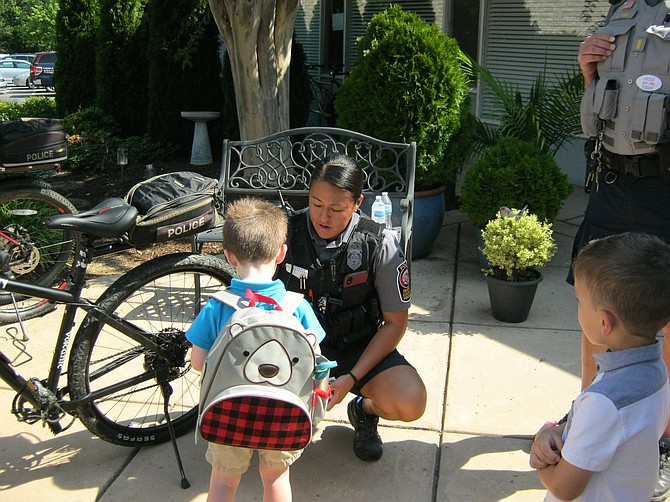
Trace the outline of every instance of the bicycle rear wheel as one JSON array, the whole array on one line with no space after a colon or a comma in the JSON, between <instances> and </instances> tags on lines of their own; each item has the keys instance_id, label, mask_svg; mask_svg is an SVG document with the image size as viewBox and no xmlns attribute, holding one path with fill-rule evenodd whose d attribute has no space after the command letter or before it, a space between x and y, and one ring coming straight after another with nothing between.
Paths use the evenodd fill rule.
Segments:
<instances>
[{"instance_id":1,"label":"bicycle rear wheel","mask_svg":"<svg viewBox=\"0 0 670 502\"><path fill-rule=\"evenodd\" d=\"M76 208L64 197L51 189L49 184L37 179L29 178L7 180L0 189L0 248L10 255L10 268L15 277L21 281L46 286L53 286L63 279L65 269L76 243L75 235L72 231L47 229L43 224L46 219L56 214L77 212ZM45 299L14 295L22 319L28 319L42 315L55 308ZM18 320L14 306L8 293L0 293L0 323L10 323Z\"/></svg>"},{"instance_id":2,"label":"bicycle rear wheel","mask_svg":"<svg viewBox=\"0 0 670 502\"><path fill-rule=\"evenodd\" d=\"M208 298L217 291L229 285L234 271L226 262L210 255L172 254L146 262L118 279L97 301L98 308L87 315L73 342L68 371L68 381L71 399L78 400L130 378L150 373L151 378L140 383L117 389L112 393L83 404L77 411L79 418L91 432L105 441L124 446L155 444L170 440L168 425L165 415L161 383L167 383L171 392L169 413L176 435L181 435L194 427L197 419L200 374L191 368L187 341L184 334ZM116 317L144 330L152 339L169 352L170 358L162 357L109 325L106 315Z\"/></svg>"}]
</instances>

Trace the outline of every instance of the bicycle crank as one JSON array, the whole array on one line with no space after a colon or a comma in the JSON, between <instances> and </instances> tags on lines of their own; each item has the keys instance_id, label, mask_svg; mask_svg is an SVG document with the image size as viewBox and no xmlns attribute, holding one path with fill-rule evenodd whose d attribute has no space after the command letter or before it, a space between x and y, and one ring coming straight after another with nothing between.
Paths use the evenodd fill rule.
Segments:
<instances>
[{"instance_id":1,"label":"bicycle crank","mask_svg":"<svg viewBox=\"0 0 670 502\"><path fill-rule=\"evenodd\" d=\"M38 378L34 377L26 382L25 387L39 404L39 408L35 408L29 405L22 392L17 393L12 403L12 413L16 416L18 421L33 424L40 421L46 426L55 434L65 431L73 424L76 419L75 417L67 426L63 427L60 422L66 415L58 403L58 398L48 389L44 385Z\"/></svg>"}]
</instances>

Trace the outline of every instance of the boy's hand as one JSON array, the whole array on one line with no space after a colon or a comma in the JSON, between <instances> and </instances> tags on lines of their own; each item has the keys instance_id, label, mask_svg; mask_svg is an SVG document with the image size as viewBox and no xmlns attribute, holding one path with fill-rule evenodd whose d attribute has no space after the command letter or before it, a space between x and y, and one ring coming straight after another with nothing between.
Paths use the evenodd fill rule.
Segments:
<instances>
[{"instance_id":1,"label":"boy's hand","mask_svg":"<svg viewBox=\"0 0 670 502\"><path fill-rule=\"evenodd\" d=\"M529 463L532 468L539 469L558 464L561 457L560 455L563 445L562 435L565 425L558 425L554 422L546 422L536 434L531 449Z\"/></svg>"}]
</instances>

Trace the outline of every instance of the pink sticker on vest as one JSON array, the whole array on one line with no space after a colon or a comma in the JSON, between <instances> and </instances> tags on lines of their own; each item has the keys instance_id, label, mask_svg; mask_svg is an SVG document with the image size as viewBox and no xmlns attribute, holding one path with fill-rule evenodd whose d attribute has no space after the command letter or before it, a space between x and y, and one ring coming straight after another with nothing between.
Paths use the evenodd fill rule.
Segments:
<instances>
[{"instance_id":1,"label":"pink sticker on vest","mask_svg":"<svg viewBox=\"0 0 670 502\"><path fill-rule=\"evenodd\" d=\"M636 79L636 84L641 90L650 92L655 91L661 88L662 84L662 81L658 76L646 74L641 76Z\"/></svg>"}]
</instances>

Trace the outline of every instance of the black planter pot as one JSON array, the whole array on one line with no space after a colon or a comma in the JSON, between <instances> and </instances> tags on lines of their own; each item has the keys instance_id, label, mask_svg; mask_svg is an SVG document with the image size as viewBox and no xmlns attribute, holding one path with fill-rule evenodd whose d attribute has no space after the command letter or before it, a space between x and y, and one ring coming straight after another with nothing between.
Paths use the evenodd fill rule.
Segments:
<instances>
[{"instance_id":1,"label":"black planter pot","mask_svg":"<svg viewBox=\"0 0 670 502\"><path fill-rule=\"evenodd\" d=\"M542 275L538 270L532 270L537 275L534 280L518 282L507 281L498 279L492 276L486 275L489 296L493 317L499 321L511 323L517 323L525 321L527 318L534 299L538 284L542 281Z\"/></svg>"}]
</instances>

